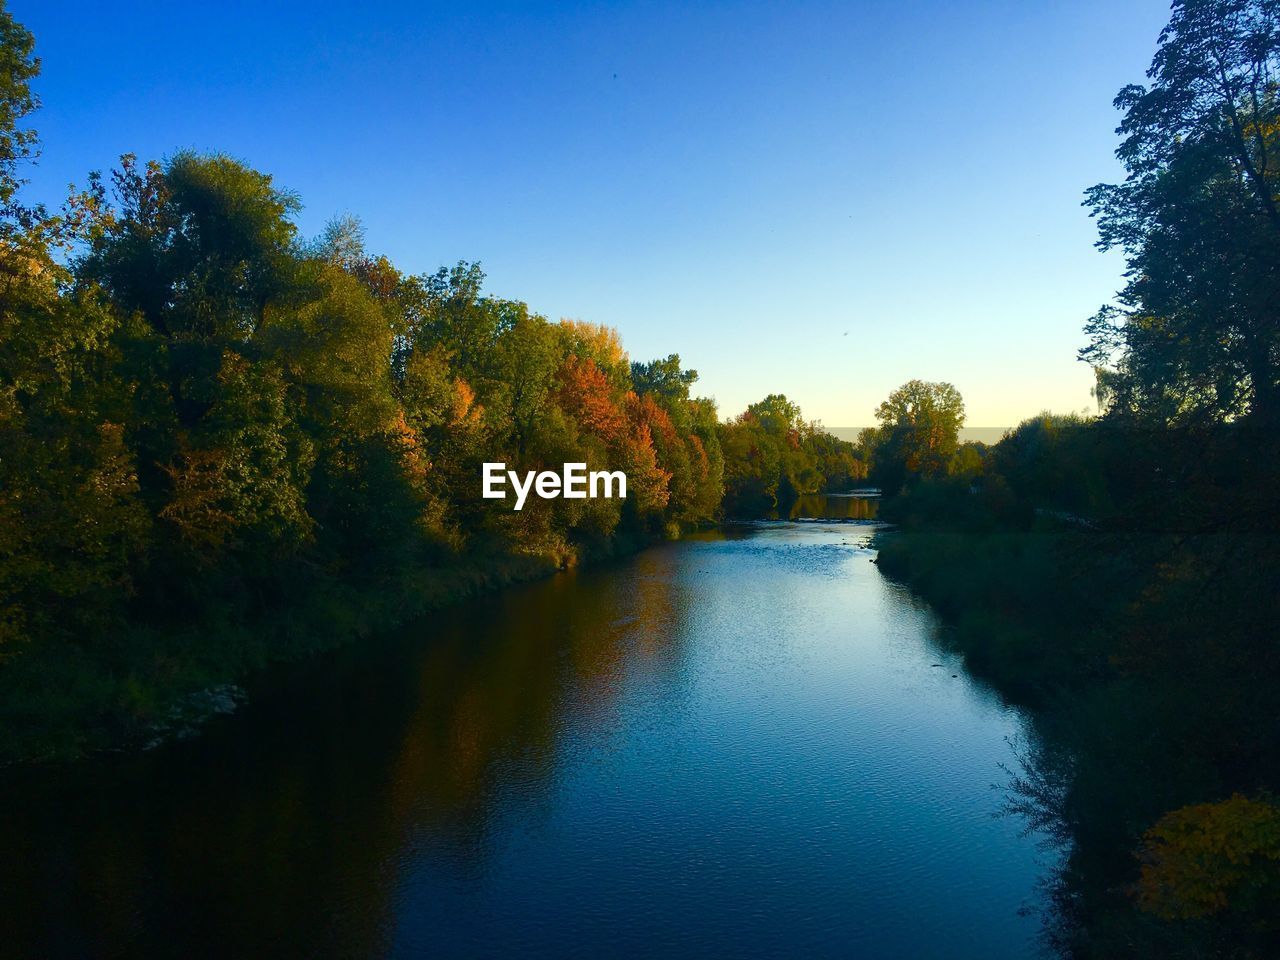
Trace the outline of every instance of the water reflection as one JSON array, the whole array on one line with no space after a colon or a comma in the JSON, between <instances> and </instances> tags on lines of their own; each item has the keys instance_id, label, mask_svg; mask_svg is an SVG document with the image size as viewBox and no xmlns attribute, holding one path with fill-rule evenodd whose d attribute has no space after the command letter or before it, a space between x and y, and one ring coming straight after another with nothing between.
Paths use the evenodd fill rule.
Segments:
<instances>
[{"instance_id":1,"label":"water reflection","mask_svg":"<svg viewBox=\"0 0 1280 960\"><path fill-rule=\"evenodd\" d=\"M137 757L114 757L59 771L16 771L0 789L6 829L0 837L2 956L170 955L176 943L199 955L202 944L220 944L215 953L256 954L267 944L286 953L373 957L387 949L398 866L421 856L439 857L465 873L483 870L494 810L539 803L554 775L557 742L576 729L605 726L628 671L667 670L677 654L668 628L678 615L671 552L653 551L635 560L625 581L604 572L570 573L437 616L374 651L347 650L263 679L244 714L216 724L203 737Z\"/></svg>"},{"instance_id":2,"label":"water reflection","mask_svg":"<svg viewBox=\"0 0 1280 960\"><path fill-rule=\"evenodd\" d=\"M928 612L876 574L867 545L842 525L798 524L738 529L652 550L612 567L571 573L436 616L395 638L279 671L256 685L249 707L190 742L60 770L10 772L0 789L1 956L447 956L855 953L861 956L1023 956L1031 930L1016 912L1034 886L1035 858L1013 824L994 820L990 782L1020 719L950 665L937 670Z\"/></svg>"},{"instance_id":3,"label":"water reflection","mask_svg":"<svg viewBox=\"0 0 1280 960\"><path fill-rule=\"evenodd\" d=\"M791 506L788 512L788 518L792 520L807 519L817 519L851 521L871 521L876 519L880 500L878 493L864 492L841 494L813 494L800 496Z\"/></svg>"}]
</instances>

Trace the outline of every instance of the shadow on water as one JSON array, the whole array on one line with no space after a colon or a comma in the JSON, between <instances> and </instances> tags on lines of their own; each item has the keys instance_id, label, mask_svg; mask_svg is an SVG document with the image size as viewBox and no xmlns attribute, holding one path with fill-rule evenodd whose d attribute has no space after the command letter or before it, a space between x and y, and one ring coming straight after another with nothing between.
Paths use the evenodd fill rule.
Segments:
<instances>
[{"instance_id":1,"label":"shadow on water","mask_svg":"<svg viewBox=\"0 0 1280 960\"><path fill-rule=\"evenodd\" d=\"M283 955L372 956L385 950L399 861L424 842L435 855L468 870L487 855L489 812L502 803L537 803L553 776L557 739L607 713L626 672L676 658L666 626L678 610L660 552L636 559L636 575L624 590L603 571L569 572L437 615L373 647L349 648L259 678L242 713L213 723L198 738L134 756L98 758L76 767L9 771L0 793L6 828L0 838L2 956L165 956L178 944L194 954L213 944L254 953L266 947Z\"/></svg>"}]
</instances>

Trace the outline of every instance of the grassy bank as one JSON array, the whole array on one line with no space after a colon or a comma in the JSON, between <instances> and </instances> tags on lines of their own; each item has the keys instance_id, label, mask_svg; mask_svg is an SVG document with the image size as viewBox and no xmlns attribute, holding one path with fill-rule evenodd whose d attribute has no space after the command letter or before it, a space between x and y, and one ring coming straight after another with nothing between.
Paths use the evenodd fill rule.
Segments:
<instances>
[{"instance_id":1,"label":"grassy bank","mask_svg":"<svg viewBox=\"0 0 1280 960\"><path fill-rule=\"evenodd\" d=\"M1265 957L1280 948L1280 810L1272 800L1280 790L1280 717L1275 709L1280 653L1275 646L1275 574L1280 542L1223 489L1212 507L1213 523L1190 511L1158 523L1133 511L1087 525L1062 510L1035 510L1029 500L1014 503L996 483L983 490L941 480L915 489L882 511L900 526L880 536L879 568L929 601L944 621L944 640L964 655L969 668L1029 712L1034 742L1025 745L1008 784L1008 808L1061 844L1067 857L1055 882L1047 932L1052 943L1071 957Z\"/></svg>"},{"instance_id":2,"label":"grassy bank","mask_svg":"<svg viewBox=\"0 0 1280 960\"><path fill-rule=\"evenodd\" d=\"M382 633L434 610L492 591L554 574L563 564L542 556L498 554L462 559L449 567L411 568L393 575L335 578L302 569L272 582L271 595L207 608L198 618L123 625L106 643L80 644L69 642L32 647L0 661L0 764L28 761L68 761L102 750L138 748L190 728L235 704L238 683L272 663L286 662ZM583 557L586 564L638 552L652 540L618 537Z\"/></svg>"},{"instance_id":3,"label":"grassy bank","mask_svg":"<svg viewBox=\"0 0 1280 960\"><path fill-rule=\"evenodd\" d=\"M1064 683L1078 681L1087 670L1088 645L1080 630L1085 616L1096 621L1098 600L1063 571L1063 556L1074 538L1061 530L997 531L979 534L954 530L898 529L878 536L880 570L925 597L947 622L949 642L964 653L970 669L991 680L1010 697L1026 704L1043 700Z\"/></svg>"}]
</instances>

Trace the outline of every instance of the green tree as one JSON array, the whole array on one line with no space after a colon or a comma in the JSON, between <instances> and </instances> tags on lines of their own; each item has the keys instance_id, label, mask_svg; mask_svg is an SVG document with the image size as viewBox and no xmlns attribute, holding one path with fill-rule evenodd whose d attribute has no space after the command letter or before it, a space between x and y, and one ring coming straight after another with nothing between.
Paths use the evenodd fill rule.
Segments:
<instances>
[{"instance_id":1,"label":"green tree","mask_svg":"<svg viewBox=\"0 0 1280 960\"><path fill-rule=\"evenodd\" d=\"M682 401L689 399L690 388L698 379L698 371L683 368L678 354L670 354L667 358L646 362L631 362L631 378L636 392L641 395L653 393L670 400Z\"/></svg>"},{"instance_id":2,"label":"green tree","mask_svg":"<svg viewBox=\"0 0 1280 960\"><path fill-rule=\"evenodd\" d=\"M790 505L798 496L834 489L847 489L853 478L865 475L862 464L855 455L853 445L828 434L815 422L805 421L799 406L782 395L774 394L750 405L742 415L722 425L720 443L724 458L724 510L730 516L766 516L780 507Z\"/></svg>"},{"instance_id":3,"label":"green tree","mask_svg":"<svg viewBox=\"0 0 1280 960\"><path fill-rule=\"evenodd\" d=\"M38 151L38 136L35 130L21 126L23 120L37 108L38 101L29 84L39 74L40 62L34 55L34 39L31 33L5 9L6 4L0 1L0 222L3 240L12 243L22 227L29 227L39 213L17 203L17 195L22 182L20 174L22 164L34 158Z\"/></svg>"},{"instance_id":4,"label":"green tree","mask_svg":"<svg viewBox=\"0 0 1280 960\"><path fill-rule=\"evenodd\" d=\"M898 388L878 407L875 415L880 424L875 440L875 476L886 493L892 493L914 478L933 476L945 473L959 446L959 431L965 420L963 399L953 385L944 382L938 383L912 380Z\"/></svg>"},{"instance_id":5,"label":"green tree","mask_svg":"<svg viewBox=\"0 0 1280 960\"><path fill-rule=\"evenodd\" d=\"M1123 184L1100 184L1088 190L1086 202L1098 219L1101 249L1122 248L1128 260L1130 281L1118 295L1118 305L1103 308L1086 327L1092 342L1080 355L1088 362L1109 367L1102 384L1111 412L1166 423L1218 422L1249 415L1266 424L1280 419L1280 274L1274 269L1280 255L1280 12L1274 0L1177 0L1148 74L1150 85L1124 87L1114 102L1125 114L1118 131L1124 138L1116 153L1129 172Z\"/></svg>"},{"instance_id":6,"label":"green tree","mask_svg":"<svg viewBox=\"0 0 1280 960\"><path fill-rule=\"evenodd\" d=\"M39 73L31 34L0 5L0 661L36 640L77 638L88 641L92 632L119 623L134 589L136 567L149 542L150 521L138 496L136 457L126 441L123 425L133 388L121 376L115 338L120 322L95 289L75 289L71 275L57 255L59 246L82 241L96 204L93 194L76 197L58 217L20 203L21 165L35 156L38 144L35 131L19 126L37 105L28 83Z\"/></svg>"},{"instance_id":7,"label":"green tree","mask_svg":"<svg viewBox=\"0 0 1280 960\"><path fill-rule=\"evenodd\" d=\"M297 253L291 216L297 200L273 187L271 179L221 154L204 156L183 151L164 166L138 163L129 155L112 177L115 205L101 209L84 252L73 264L80 289L101 290L116 316L128 318L117 337L125 376L137 384L126 419L127 439L138 455L141 491L172 535L173 548L208 567L224 549L269 557L264 544L298 544L307 538L312 524L304 503L313 446L296 421L326 402L351 418L366 408L354 399L376 381L376 360L349 374L344 383L359 383L355 393L342 394L343 378L320 373L343 368L353 350L371 339L367 329L353 335L325 308L305 304L332 304L337 298L321 267L310 270ZM305 396L308 382L321 384L324 398ZM310 336L304 329L309 312L319 312ZM330 274L357 286L331 267Z\"/></svg>"}]
</instances>

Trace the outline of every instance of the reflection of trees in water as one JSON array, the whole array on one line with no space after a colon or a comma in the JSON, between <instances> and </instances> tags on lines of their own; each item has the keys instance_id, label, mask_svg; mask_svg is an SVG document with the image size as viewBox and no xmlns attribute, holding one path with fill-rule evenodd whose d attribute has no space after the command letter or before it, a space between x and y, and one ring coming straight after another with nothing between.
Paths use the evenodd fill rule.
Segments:
<instances>
[{"instance_id":1,"label":"reflection of trees in water","mask_svg":"<svg viewBox=\"0 0 1280 960\"><path fill-rule=\"evenodd\" d=\"M1079 889L1081 878L1077 863L1076 826L1069 811L1075 760L1066 750L1035 739L1018 738L1009 741L1014 757L1013 763L1000 765L1006 776L1001 815L1017 817L1023 822L1023 836L1035 835L1042 846L1052 856L1039 883L1041 890L1039 906L1026 908L1040 915L1045 946L1056 953L1069 956L1074 933L1080 928Z\"/></svg>"},{"instance_id":2,"label":"reflection of trees in water","mask_svg":"<svg viewBox=\"0 0 1280 960\"><path fill-rule=\"evenodd\" d=\"M678 552L658 549L618 570L574 572L438 614L385 646L350 650L289 671L303 675L194 741L154 752L28 775L0 800L7 830L0 832L0 876L6 895L0 909L0 956L168 955L186 948L245 956L275 949L285 954L376 955L385 949L402 868L425 846L449 868L471 874L483 868L494 820L514 805L540 802L555 783L560 744L570 730L580 739L607 725L630 676L660 679L680 662L669 642L680 635Z\"/></svg>"},{"instance_id":3,"label":"reflection of trees in water","mask_svg":"<svg viewBox=\"0 0 1280 960\"><path fill-rule=\"evenodd\" d=\"M1052 847L1064 849L1070 844L1073 834L1067 808L1074 761L1063 751L1050 748L1041 743L1029 743L1026 739L1009 740L1015 758L1014 765L1001 764L1001 768L1008 775L1007 792L1002 810L1007 815L1015 815L1024 821L1026 835L1035 834Z\"/></svg>"},{"instance_id":4,"label":"reflection of trees in water","mask_svg":"<svg viewBox=\"0 0 1280 960\"><path fill-rule=\"evenodd\" d=\"M627 677L651 659L669 657L664 644L673 635L675 580L666 551L651 551L629 563L625 577L609 571L569 571L545 583L493 597L467 611L429 651L416 671L415 707L401 738L393 776L393 800L402 817L420 826L426 821L458 825L449 831L474 854L484 832L459 825L484 823L496 794L512 790L530 797L554 780L557 746L564 734L604 723L613 711Z\"/></svg>"},{"instance_id":5,"label":"reflection of trees in water","mask_svg":"<svg viewBox=\"0 0 1280 960\"><path fill-rule=\"evenodd\" d=\"M1117 757L1140 754L1144 735L1115 716L1110 751L1103 750L1095 731L1085 732L1064 726L1068 718L1081 719L1060 706L1065 715L1060 717L1051 710L1033 713L1031 739L1012 742L1014 761L1003 768L1007 775L1002 813L1020 818L1028 835L1035 834L1051 855L1040 883L1042 890L1040 913L1044 946L1053 955L1074 958L1162 957L1179 958L1254 956L1206 949L1203 942L1191 943L1185 929L1163 928L1154 918L1134 909L1135 865L1132 816L1136 797L1147 790L1147 776L1158 775L1149 764L1117 765Z\"/></svg>"},{"instance_id":6,"label":"reflection of trees in water","mask_svg":"<svg viewBox=\"0 0 1280 960\"><path fill-rule=\"evenodd\" d=\"M791 504L788 515L789 519L815 518L837 520L876 520L879 503L879 498L873 497L838 495L814 494L800 496Z\"/></svg>"}]
</instances>

